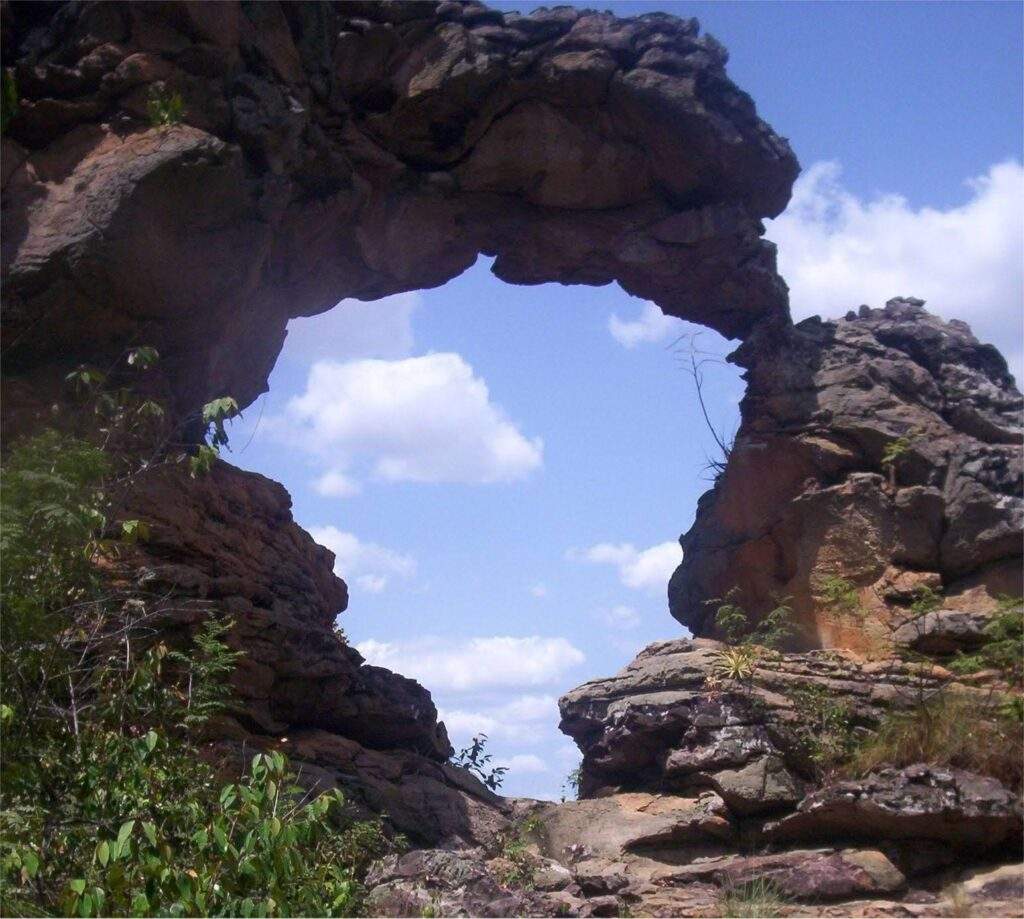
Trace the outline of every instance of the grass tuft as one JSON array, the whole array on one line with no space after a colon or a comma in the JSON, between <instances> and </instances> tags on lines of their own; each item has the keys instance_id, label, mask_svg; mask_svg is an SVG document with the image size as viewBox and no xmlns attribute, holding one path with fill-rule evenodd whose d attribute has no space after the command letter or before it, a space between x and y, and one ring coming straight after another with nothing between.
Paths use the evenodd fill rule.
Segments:
<instances>
[{"instance_id":1,"label":"grass tuft","mask_svg":"<svg viewBox=\"0 0 1024 919\"><path fill-rule=\"evenodd\" d=\"M742 919L769 919L780 916L788 900L774 881L766 878L758 878L745 883L732 885L724 889L718 900L721 916Z\"/></svg>"},{"instance_id":2,"label":"grass tuft","mask_svg":"<svg viewBox=\"0 0 1024 919\"><path fill-rule=\"evenodd\" d=\"M853 775L861 775L882 767L903 767L918 763L955 767L995 777L1014 789L1021 785L1024 757L1024 741L1019 723L1001 713L996 700L980 700L964 694L947 691L909 711L890 714L855 752L848 768Z\"/></svg>"}]
</instances>

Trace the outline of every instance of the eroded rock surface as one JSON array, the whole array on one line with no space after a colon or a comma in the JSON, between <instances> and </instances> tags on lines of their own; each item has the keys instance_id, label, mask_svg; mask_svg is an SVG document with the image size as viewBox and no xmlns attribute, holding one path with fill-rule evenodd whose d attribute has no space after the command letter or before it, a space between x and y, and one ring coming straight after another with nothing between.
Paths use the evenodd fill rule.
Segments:
<instances>
[{"instance_id":1,"label":"eroded rock surface","mask_svg":"<svg viewBox=\"0 0 1024 919\"><path fill-rule=\"evenodd\" d=\"M539 809L538 853L566 864L583 895L616 897L621 909L642 915L722 915L728 893L756 881L769 884L781 898L780 915L853 916L952 915L972 908L972 915L1019 916L1023 824L1020 794L992 777L924 764L875 770L861 777L842 779L820 768L813 755L836 729L854 739L877 727L885 716L916 708L940 686L981 702L990 691L952 685L948 670L895 660L867 661L845 650L763 655L748 681L721 680L714 666L725 645L706 639L682 639L652 644L615 677L587 682L561 699L562 729L581 747L581 800ZM838 718L823 718L827 706L841 706Z\"/></svg>"},{"instance_id":2,"label":"eroded rock surface","mask_svg":"<svg viewBox=\"0 0 1024 919\"><path fill-rule=\"evenodd\" d=\"M159 347L178 407L185 411L213 396L231 394L244 406L263 390L290 317L320 313L347 297L366 299L443 284L487 253L499 278L516 283L618 283L672 313L710 325L730 336L746 335L757 322L787 322L786 295L759 220L784 209L798 168L788 144L758 118L752 101L725 76L726 51L695 22L657 13L628 18L567 8L506 15L471 2L229 3L81 3L50 9L10 3L3 17L3 59L15 72L21 105L4 139L3 255L6 374L27 373L46 362L95 361L139 341ZM150 128L147 107L152 93L165 100L180 94L184 110L181 124Z\"/></svg>"},{"instance_id":3,"label":"eroded rock surface","mask_svg":"<svg viewBox=\"0 0 1024 919\"><path fill-rule=\"evenodd\" d=\"M944 596L943 608L968 614L992 612L997 595L1021 596L1021 534L1024 521L1021 397L997 349L978 342L964 322L945 322L925 311L920 300L894 299L883 309L863 308L839 321L806 320L777 334L766 330L745 342L731 358L747 369L748 390L741 406L742 420L724 475L701 499L693 528L681 538L685 558L668 586L672 615L699 635L715 636L713 599L739 587L739 603L756 618L773 607L777 597L789 597L802 627L798 642L804 647L841 647L876 653L892 648L893 632L915 616L909 608L924 587Z\"/></svg>"}]
</instances>

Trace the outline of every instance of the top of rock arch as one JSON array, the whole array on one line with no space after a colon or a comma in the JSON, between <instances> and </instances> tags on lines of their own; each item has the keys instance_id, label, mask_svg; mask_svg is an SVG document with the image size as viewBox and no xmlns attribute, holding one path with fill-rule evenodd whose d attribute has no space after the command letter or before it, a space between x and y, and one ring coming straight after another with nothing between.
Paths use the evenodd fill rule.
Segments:
<instances>
[{"instance_id":1,"label":"top of rock arch","mask_svg":"<svg viewBox=\"0 0 1024 919\"><path fill-rule=\"evenodd\" d=\"M799 167L787 143L758 117L752 100L725 75L726 50L694 21L657 13L627 18L567 7L503 14L474 2L350 2L342 3L144 2L4 5L3 58L14 69L21 103L3 142L3 262L9 372L27 372L40 363L99 358L136 340L162 348L172 390L184 407L215 394L231 393L244 405L264 389L290 317L319 313L346 297L368 299L441 284L467 268L482 253L495 257L494 273L511 283L620 283L626 290L732 337L744 337L759 323L788 321L787 297L760 221L783 210ZM151 127L146 107L154 94L184 101L181 124Z\"/></svg>"}]
</instances>

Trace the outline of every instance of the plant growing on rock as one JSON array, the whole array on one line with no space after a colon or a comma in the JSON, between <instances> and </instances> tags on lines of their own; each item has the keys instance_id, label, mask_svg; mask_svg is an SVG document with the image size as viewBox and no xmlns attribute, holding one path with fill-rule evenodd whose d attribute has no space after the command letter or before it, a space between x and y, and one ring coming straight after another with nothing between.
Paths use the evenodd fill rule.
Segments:
<instances>
[{"instance_id":1,"label":"plant growing on rock","mask_svg":"<svg viewBox=\"0 0 1024 919\"><path fill-rule=\"evenodd\" d=\"M896 468L900 458L906 454L913 444L912 437L901 436L890 441L884 448L881 459L881 467L887 471L890 488L895 489L897 484L896 473Z\"/></svg>"},{"instance_id":2,"label":"plant growing on rock","mask_svg":"<svg viewBox=\"0 0 1024 919\"><path fill-rule=\"evenodd\" d=\"M955 674L966 675L988 669L998 670L1007 683L1019 687L1024 680L1024 602L1021 598L1000 597L997 609L983 630L987 641L978 651L971 654L958 653L948 666Z\"/></svg>"},{"instance_id":3,"label":"plant growing on rock","mask_svg":"<svg viewBox=\"0 0 1024 919\"><path fill-rule=\"evenodd\" d=\"M179 92L168 92L154 85L151 89L147 104L147 113L151 127L166 127L180 123L184 116L184 102Z\"/></svg>"},{"instance_id":4,"label":"plant growing on rock","mask_svg":"<svg viewBox=\"0 0 1024 919\"><path fill-rule=\"evenodd\" d=\"M891 712L854 752L848 770L855 775L863 775L875 769L888 766L902 767L918 763L955 767L995 777L1011 787L1020 788L1024 766L1024 743L1019 722L1002 713L1002 697L957 691L947 688L907 711Z\"/></svg>"},{"instance_id":5,"label":"plant growing on rock","mask_svg":"<svg viewBox=\"0 0 1024 919\"><path fill-rule=\"evenodd\" d=\"M820 774L827 775L840 765L848 760L856 747L856 736L848 703L841 697L837 697L821 686L810 685L795 688L789 694L799 721L794 731L798 741Z\"/></svg>"},{"instance_id":6,"label":"plant growing on rock","mask_svg":"<svg viewBox=\"0 0 1024 919\"><path fill-rule=\"evenodd\" d=\"M513 826L503 842L500 857L509 863L509 867L501 874L501 882L506 886L529 889L533 887L537 863L529 848L532 838L543 828L539 817L531 816Z\"/></svg>"},{"instance_id":7,"label":"plant growing on rock","mask_svg":"<svg viewBox=\"0 0 1024 919\"><path fill-rule=\"evenodd\" d=\"M485 732L473 737L469 745L458 752L451 760L453 764L468 771L477 777L492 791L496 791L503 783L505 775L508 771L508 766L491 766L492 755L485 750L488 738Z\"/></svg>"},{"instance_id":8,"label":"plant growing on rock","mask_svg":"<svg viewBox=\"0 0 1024 919\"><path fill-rule=\"evenodd\" d=\"M849 580L836 575L829 575L821 580L819 589L825 603L841 614L851 614L856 613L860 606L858 594L856 586Z\"/></svg>"},{"instance_id":9,"label":"plant growing on rock","mask_svg":"<svg viewBox=\"0 0 1024 919\"><path fill-rule=\"evenodd\" d=\"M723 889L718 901L721 916L739 919L763 919L781 916L788 901L778 886L772 880L765 878L758 878L748 882L729 885Z\"/></svg>"},{"instance_id":10,"label":"plant growing on rock","mask_svg":"<svg viewBox=\"0 0 1024 919\"><path fill-rule=\"evenodd\" d=\"M156 639L155 619L170 603L103 575L127 543L146 535L143 521L116 521L119 503L141 475L169 460L162 410L124 387L109 386L110 374L86 366L70 373L67 384L79 394L75 415L61 419L64 430L44 432L12 446L0 474L0 547L4 556L0 602L0 741L0 915L347 915L358 909L359 879L368 858L383 852L379 827L345 823L337 793L310 800L294 787L281 754L258 755L238 782L222 787L194 744L194 732L228 704L228 678L239 656L225 644L231 623L207 619L197 628L189 654ZM145 369L158 358L154 349L131 349L124 363L133 370Z\"/></svg>"},{"instance_id":11,"label":"plant growing on rock","mask_svg":"<svg viewBox=\"0 0 1024 919\"><path fill-rule=\"evenodd\" d=\"M789 597L776 597L774 607L754 626L750 626L748 614L739 603L740 591L738 587L733 587L722 597L706 601L707 605L716 607L715 625L727 644L738 646L755 645L772 650L780 650L793 635L792 614Z\"/></svg>"},{"instance_id":12,"label":"plant growing on rock","mask_svg":"<svg viewBox=\"0 0 1024 919\"><path fill-rule=\"evenodd\" d=\"M562 786L562 790L561 799L562 803L569 799L569 794L573 800L579 799L579 795L582 778L581 767L577 767L568 773Z\"/></svg>"}]
</instances>

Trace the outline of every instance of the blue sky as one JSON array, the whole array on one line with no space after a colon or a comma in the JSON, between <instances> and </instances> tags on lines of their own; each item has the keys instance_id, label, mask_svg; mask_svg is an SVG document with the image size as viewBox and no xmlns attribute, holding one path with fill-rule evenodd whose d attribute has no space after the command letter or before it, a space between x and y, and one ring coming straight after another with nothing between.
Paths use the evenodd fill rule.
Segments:
<instances>
[{"instance_id":1,"label":"blue sky","mask_svg":"<svg viewBox=\"0 0 1024 919\"><path fill-rule=\"evenodd\" d=\"M645 643L683 633L667 612L664 587L700 495L708 486L703 468L714 444L702 421L675 339L696 330L623 293L619 288L511 287L492 278L484 259L445 287L366 304L347 303L322 317L295 321L267 393L232 427L233 461L283 482L293 495L295 519L338 553L338 572L349 582L352 602L341 624L370 660L420 679L431 691L457 745L486 730L495 759L511 766L506 793L553 797L579 757L557 729L556 698L583 680L615 672ZM695 17L731 50L730 75L756 99L762 115L792 142L804 168L791 207L767 232L780 246L780 268L790 285L795 316L839 314L863 302L878 306L897 293L923 296L939 314L966 319L1021 370L1022 200L1021 5L1008 3L611 3L620 16L656 9ZM709 367L705 391L717 426L733 429L743 385L734 367ZM725 355L731 345L707 330L699 339L701 348ZM539 4L504 4L525 11Z\"/></svg>"}]
</instances>

